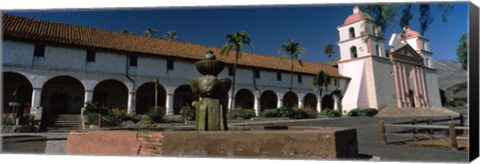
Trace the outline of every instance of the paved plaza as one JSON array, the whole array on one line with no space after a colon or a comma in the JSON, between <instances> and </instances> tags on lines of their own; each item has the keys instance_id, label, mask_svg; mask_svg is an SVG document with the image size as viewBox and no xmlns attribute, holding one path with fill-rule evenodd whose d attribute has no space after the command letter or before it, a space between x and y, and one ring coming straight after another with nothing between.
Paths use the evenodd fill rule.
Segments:
<instances>
[{"instance_id":1,"label":"paved plaza","mask_svg":"<svg viewBox=\"0 0 480 164\"><path fill-rule=\"evenodd\" d=\"M386 122L394 122L411 119L412 118L389 118L367 117L345 117L343 118L325 118L302 120L285 120L263 121L253 121L233 123L228 124L230 127L275 125L282 126L304 126L327 127L353 127L357 129L357 133L359 152L362 158L358 160L368 160L373 156L380 156L382 161L411 161L434 162L468 162L468 151L455 151L447 149L416 147L404 146L393 144L384 145L380 142L379 131L379 120L389 120ZM68 133L55 133L3 134L3 140L2 153L8 153L37 154L65 154L66 141Z\"/></svg>"}]
</instances>

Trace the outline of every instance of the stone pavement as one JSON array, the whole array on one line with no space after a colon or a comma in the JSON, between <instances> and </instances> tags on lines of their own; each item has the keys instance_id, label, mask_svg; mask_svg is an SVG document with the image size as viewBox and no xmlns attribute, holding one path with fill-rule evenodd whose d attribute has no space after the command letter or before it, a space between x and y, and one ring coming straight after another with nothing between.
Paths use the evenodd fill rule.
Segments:
<instances>
[{"instance_id":1,"label":"stone pavement","mask_svg":"<svg viewBox=\"0 0 480 164\"><path fill-rule=\"evenodd\" d=\"M42 133L11 133L1 134L2 138L2 153L30 153L41 154L58 155L65 154L66 142L68 134L67 132L54 132L56 133L48 132ZM36 144L30 144L23 146L18 146L18 144L25 143L30 143L28 142ZM41 149L43 150L25 151L25 149L32 149L30 148Z\"/></svg>"},{"instance_id":2,"label":"stone pavement","mask_svg":"<svg viewBox=\"0 0 480 164\"><path fill-rule=\"evenodd\" d=\"M340 118L326 118L295 120L272 120L250 121L228 123L232 130L236 127L273 125L286 126L299 126L332 127L353 127L357 129L357 136L359 149L359 153L365 156L362 160L366 160L370 159L372 155L380 157L382 161L412 161L435 162L468 162L468 152L464 151L456 151L445 149L418 147L403 146L394 144L383 145L380 141L379 132L379 121L384 120L388 123L409 120L412 118L393 118L371 117L355 117L353 118L344 117ZM44 154L64 154L65 150L67 133L32 133L30 134L1 134L4 136L17 136L26 135L43 136L47 138ZM175 127L182 128L193 128L193 125L186 125L176 124ZM162 127L168 127L167 123L159 126Z\"/></svg>"},{"instance_id":3,"label":"stone pavement","mask_svg":"<svg viewBox=\"0 0 480 164\"><path fill-rule=\"evenodd\" d=\"M359 149L359 153L364 155L368 158L371 156L379 156L382 161L409 161L416 162L420 161L425 162L468 162L468 152L464 151L455 151L448 149L403 146L394 144L389 144L385 145L380 142L379 120L383 120L387 123L397 122L411 120L411 117L381 118L383 117L359 117L347 118L343 117L341 118L337 118L314 120L310 121L304 120L297 122L262 124L265 125L296 126L311 126L334 127L353 127L357 129L357 136ZM396 140L403 140L406 138L396 138ZM365 158L360 160L366 160Z\"/></svg>"}]
</instances>

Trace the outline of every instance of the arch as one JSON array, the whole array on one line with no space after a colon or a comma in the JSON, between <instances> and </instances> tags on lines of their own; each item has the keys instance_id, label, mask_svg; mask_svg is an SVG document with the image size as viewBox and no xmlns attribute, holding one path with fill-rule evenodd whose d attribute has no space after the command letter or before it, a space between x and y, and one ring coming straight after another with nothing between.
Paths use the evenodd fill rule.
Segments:
<instances>
[{"instance_id":1,"label":"arch","mask_svg":"<svg viewBox=\"0 0 480 164\"><path fill-rule=\"evenodd\" d=\"M174 92L174 114L176 115L180 114L180 108L186 105L192 107L192 102L194 101L198 101L199 99L199 97L195 94L194 94L189 85L185 84L176 88Z\"/></svg>"},{"instance_id":2,"label":"arch","mask_svg":"<svg viewBox=\"0 0 480 164\"><path fill-rule=\"evenodd\" d=\"M83 84L77 79L73 77L69 76L58 76L50 79L43 85L42 92L41 106L45 107L44 108L44 112L48 115L69 114L80 114L81 109L84 105L84 100L85 90Z\"/></svg>"},{"instance_id":3,"label":"arch","mask_svg":"<svg viewBox=\"0 0 480 164\"><path fill-rule=\"evenodd\" d=\"M350 38L355 38L355 29L352 27L350 27L349 30L349 34Z\"/></svg>"},{"instance_id":4,"label":"arch","mask_svg":"<svg viewBox=\"0 0 480 164\"><path fill-rule=\"evenodd\" d=\"M123 111L127 113L128 103L128 89L126 85L122 82L117 80L111 79L106 80L102 81L96 85L94 89L92 101L94 102L98 102L102 103L109 108L118 108Z\"/></svg>"},{"instance_id":5,"label":"arch","mask_svg":"<svg viewBox=\"0 0 480 164\"><path fill-rule=\"evenodd\" d=\"M28 78L23 75L19 73L13 72L3 72L2 90L3 94L3 113L10 113L14 112L14 111L20 115L24 113L29 113L31 107L32 91L32 85ZM19 106L10 106L10 102L17 102Z\"/></svg>"},{"instance_id":6,"label":"arch","mask_svg":"<svg viewBox=\"0 0 480 164\"><path fill-rule=\"evenodd\" d=\"M253 92L247 89L242 89L238 90L235 96L235 104L234 102L235 108L252 109L253 109L254 105L254 102L255 98Z\"/></svg>"},{"instance_id":7,"label":"arch","mask_svg":"<svg viewBox=\"0 0 480 164\"><path fill-rule=\"evenodd\" d=\"M136 94L136 99L135 97L136 102L135 106L136 114L145 114L155 107L155 82L146 82L138 87ZM158 84L157 106L159 107L161 112L165 113L166 111L166 95L167 93L164 87L160 84Z\"/></svg>"},{"instance_id":8,"label":"arch","mask_svg":"<svg viewBox=\"0 0 480 164\"><path fill-rule=\"evenodd\" d=\"M277 103L278 99L276 93L270 90L267 90L263 92L260 97L260 107L261 111L265 110L266 109L270 109L277 108Z\"/></svg>"},{"instance_id":9,"label":"arch","mask_svg":"<svg viewBox=\"0 0 480 164\"><path fill-rule=\"evenodd\" d=\"M291 92L287 92L283 97L283 106L286 107L298 107L298 97L296 93L289 91Z\"/></svg>"},{"instance_id":10,"label":"arch","mask_svg":"<svg viewBox=\"0 0 480 164\"><path fill-rule=\"evenodd\" d=\"M351 56L352 60L353 58L357 58L358 56L357 52L357 48L354 46L353 45L350 49Z\"/></svg>"},{"instance_id":11,"label":"arch","mask_svg":"<svg viewBox=\"0 0 480 164\"><path fill-rule=\"evenodd\" d=\"M324 96L323 96L321 104L322 110L329 109L334 109L334 100L332 96L333 95L327 94Z\"/></svg>"},{"instance_id":12,"label":"arch","mask_svg":"<svg viewBox=\"0 0 480 164\"><path fill-rule=\"evenodd\" d=\"M304 100L304 108L306 109L310 109L316 111L317 103L317 98L315 94L309 93L305 95Z\"/></svg>"}]
</instances>

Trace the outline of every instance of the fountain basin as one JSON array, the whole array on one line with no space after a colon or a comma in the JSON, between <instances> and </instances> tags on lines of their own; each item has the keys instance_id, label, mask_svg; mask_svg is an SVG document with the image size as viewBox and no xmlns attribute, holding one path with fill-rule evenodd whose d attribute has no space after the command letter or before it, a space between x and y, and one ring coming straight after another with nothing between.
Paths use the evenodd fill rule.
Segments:
<instances>
[{"instance_id":1,"label":"fountain basin","mask_svg":"<svg viewBox=\"0 0 480 164\"><path fill-rule=\"evenodd\" d=\"M356 129L339 128L286 127L288 128L265 128L268 130L249 129L226 131L128 131L124 130L110 131L70 131L67 141L66 153L73 155L110 155L141 156L153 156L176 157L182 156L189 157L226 157L233 158L237 157L246 158L292 158L315 159L333 159L342 157L357 157L358 151Z\"/></svg>"}]
</instances>

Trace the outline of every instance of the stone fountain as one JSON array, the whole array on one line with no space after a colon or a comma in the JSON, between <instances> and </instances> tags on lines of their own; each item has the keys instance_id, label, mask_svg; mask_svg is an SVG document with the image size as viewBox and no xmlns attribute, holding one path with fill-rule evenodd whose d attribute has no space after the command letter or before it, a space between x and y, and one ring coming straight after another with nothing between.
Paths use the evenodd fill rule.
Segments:
<instances>
[{"instance_id":1,"label":"stone fountain","mask_svg":"<svg viewBox=\"0 0 480 164\"><path fill-rule=\"evenodd\" d=\"M226 96L231 85L231 80L227 78L216 77L222 70L224 66L223 62L218 61L212 51L208 51L202 60L195 63L196 68L203 76L194 79L190 81L190 86L192 90L195 94L199 95L200 101L194 102L196 110L196 130L201 131L209 131L228 130L226 118L226 108L227 104L221 104L220 98Z\"/></svg>"}]
</instances>

